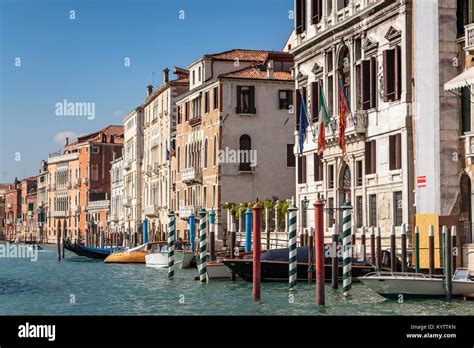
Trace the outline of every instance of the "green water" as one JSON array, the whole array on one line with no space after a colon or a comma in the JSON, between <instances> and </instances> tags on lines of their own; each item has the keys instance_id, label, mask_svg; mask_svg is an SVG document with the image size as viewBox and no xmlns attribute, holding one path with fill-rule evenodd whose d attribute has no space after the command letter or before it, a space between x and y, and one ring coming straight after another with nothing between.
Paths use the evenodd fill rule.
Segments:
<instances>
[{"instance_id":1,"label":"green water","mask_svg":"<svg viewBox=\"0 0 474 348\"><path fill-rule=\"evenodd\" d=\"M214 280L207 284L201 284L194 280L198 270L176 270L175 279L170 281L167 277L167 270L147 268L143 265L109 265L66 252L66 258L60 262L57 261L57 250L52 246L47 246L44 251L40 251L36 263L24 258L0 258L0 315L474 315L474 301L453 300L450 304L442 300L407 300L403 303L384 299L361 284L353 284L353 296L348 299L343 297L340 291L333 291L327 284L326 289L326 306L319 310L315 305L315 287L304 283L298 283L298 290L289 297L286 283L263 283L261 288L262 300L258 303L254 302L252 296L252 284L241 280L235 282Z\"/></svg>"}]
</instances>

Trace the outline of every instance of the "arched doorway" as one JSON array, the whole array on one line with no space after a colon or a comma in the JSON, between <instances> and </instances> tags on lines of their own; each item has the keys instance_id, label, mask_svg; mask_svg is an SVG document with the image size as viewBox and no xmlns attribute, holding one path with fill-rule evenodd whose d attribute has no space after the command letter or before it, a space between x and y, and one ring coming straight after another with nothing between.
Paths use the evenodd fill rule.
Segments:
<instances>
[{"instance_id":1,"label":"arched doorway","mask_svg":"<svg viewBox=\"0 0 474 348\"><path fill-rule=\"evenodd\" d=\"M471 180L469 176L465 173L461 176L460 185L460 225L462 240L463 244L472 242L472 201Z\"/></svg>"},{"instance_id":2,"label":"arched doorway","mask_svg":"<svg viewBox=\"0 0 474 348\"><path fill-rule=\"evenodd\" d=\"M339 198L338 196L339 208L349 199L350 201L351 189L351 173L349 165L345 163L341 166L338 182L338 190ZM342 226L342 210L339 210L339 226Z\"/></svg>"}]
</instances>

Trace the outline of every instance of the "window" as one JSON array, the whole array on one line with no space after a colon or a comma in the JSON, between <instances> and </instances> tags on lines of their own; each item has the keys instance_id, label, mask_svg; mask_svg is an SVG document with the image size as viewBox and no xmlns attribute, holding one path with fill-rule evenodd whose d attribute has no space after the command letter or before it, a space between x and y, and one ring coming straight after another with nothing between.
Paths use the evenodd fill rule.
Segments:
<instances>
[{"instance_id":1,"label":"window","mask_svg":"<svg viewBox=\"0 0 474 348\"><path fill-rule=\"evenodd\" d=\"M193 118L198 118L200 117L201 109L201 98L199 97L192 99L193 111Z\"/></svg>"},{"instance_id":2,"label":"window","mask_svg":"<svg viewBox=\"0 0 474 348\"><path fill-rule=\"evenodd\" d=\"M249 135L245 134L240 137L239 144L240 153L239 164L239 171L251 171L250 155L251 145L251 138Z\"/></svg>"},{"instance_id":3,"label":"window","mask_svg":"<svg viewBox=\"0 0 474 348\"><path fill-rule=\"evenodd\" d=\"M98 180L98 165L95 164L91 166L91 180L96 181Z\"/></svg>"},{"instance_id":4,"label":"window","mask_svg":"<svg viewBox=\"0 0 474 348\"><path fill-rule=\"evenodd\" d=\"M334 188L334 165L328 165L328 188Z\"/></svg>"},{"instance_id":5,"label":"window","mask_svg":"<svg viewBox=\"0 0 474 348\"><path fill-rule=\"evenodd\" d=\"M356 161L356 186L362 186L363 182L363 167L362 162L363 161L360 160Z\"/></svg>"},{"instance_id":6,"label":"window","mask_svg":"<svg viewBox=\"0 0 474 348\"><path fill-rule=\"evenodd\" d=\"M321 20L323 11L322 2L322 0L311 0L311 6L312 6L311 10L311 14L312 24L316 24L317 23Z\"/></svg>"},{"instance_id":7,"label":"window","mask_svg":"<svg viewBox=\"0 0 474 348\"><path fill-rule=\"evenodd\" d=\"M96 153L95 154L99 153L99 147L97 146L93 146L92 149L92 153Z\"/></svg>"},{"instance_id":8,"label":"window","mask_svg":"<svg viewBox=\"0 0 474 348\"><path fill-rule=\"evenodd\" d=\"M389 169L392 170L401 169L401 134L399 133L400 134L390 135L389 138Z\"/></svg>"},{"instance_id":9,"label":"window","mask_svg":"<svg viewBox=\"0 0 474 348\"><path fill-rule=\"evenodd\" d=\"M471 131L471 95L470 88L466 86L461 89L461 109L462 133Z\"/></svg>"},{"instance_id":10,"label":"window","mask_svg":"<svg viewBox=\"0 0 474 348\"><path fill-rule=\"evenodd\" d=\"M334 216L335 216L333 208L334 208L334 198L330 197L329 199L328 197L328 212L329 218L328 225L330 226L334 225L335 221L334 220Z\"/></svg>"},{"instance_id":11,"label":"window","mask_svg":"<svg viewBox=\"0 0 474 348\"><path fill-rule=\"evenodd\" d=\"M205 112L206 114L209 113L210 109L209 97L209 93L207 90L204 95Z\"/></svg>"},{"instance_id":12,"label":"window","mask_svg":"<svg viewBox=\"0 0 474 348\"><path fill-rule=\"evenodd\" d=\"M294 144L287 144L287 167L295 167L296 164L294 152Z\"/></svg>"},{"instance_id":13,"label":"window","mask_svg":"<svg viewBox=\"0 0 474 348\"><path fill-rule=\"evenodd\" d=\"M214 87L213 90L213 108L214 110L218 109L218 87Z\"/></svg>"},{"instance_id":14,"label":"window","mask_svg":"<svg viewBox=\"0 0 474 348\"><path fill-rule=\"evenodd\" d=\"M306 29L305 23L306 21L306 0L296 0L295 5L295 29L297 34L299 34L303 33Z\"/></svg>"},{"instance_id":15,"label":"window","mask_svg":"<svg viewBox=\"0 0 474 348\"><path fill-rule=\"evenodd\" d=\"M290 109L290 107L293 103L293 94L291 90L279 90L279 109Z\"/></svg>"},{"instance_id":16,"label":"window","mask_svg":"<svg viewBox=\"0 0 474 348\"><path fill-rule=\"evenodd\" d=\"M184 104L184 120L185 122L189 120L190 112L189 107L189 103L187 100Z\"/></svg>"},{"instance_id":17,"label":"window","mask_svg":"<svg viewBox=\"0 0 474 348\"><path fill-rule=\"evenodd\" d=\"M196 81L195 80L195 70L193 70L192 73L192 81L193 85L194 85Z\"/></svg>"},{"instance_id":18,"label":"window","mask_svg":"<svg viewBox=\"0 0 474 348\"><path fill-rule=\"evenodd\" d=\"M314 181L322 181L323 179L323 163L321 160L321 159L317 153L315 153L314 156Z\"/></svg>"},{"instance_id":19,"label":"window","mask_svg":"<svg viewBox=\"0 0 474 348\"><path fill-rule=\"evenodd\" d=\"M207 188L205 185L203 188L203 200L202 204L205 209L207 206Z\"/></svg>"},{"instance_id":20,"label":"window","mask_svg":"<svg viewBox=\"0 0 474 348\"><path fill-rule=\"evenodd\" d=\"M202 79L202 69L200 66L198 69L198 78L200 82Z\"/></svg>"},{"instance_id":21,"label":"window","mask_svg":"<svg viewBox=\"0 0 474 348\"><path fill-rule=\"evenodd\" d=\"M154 106L153 104L153 109L152 118L154 121L157 117L158 115L157 108L158 110L156 103Z\"/></svg>"},{"instance_id":22,"label":"window","mask_svg":"<svg viewBox=\"0 0 474 348\"><path fill-rule=\"evenodd\" d=\"M326 2L326 14L330 14L332 11L332 4L333 0L325 0Z\"/></svg>"},{"instance_id":23,"label":"window","mask_svg":"<svg viewBox=\"0 0 474 348\"><path fill-rule=\"evenodd\" d=\"M213 152L213 165L216 166L217 164L217 137L215 136L214 135Z\"/></svg>"},{"instance_id":24,"label":"window","mask_svg":"<svg viewBox=\"0 0 474 348\"><path fill-rule=\"evenodd\" d=\"M349 0L337 0L337 10L340 10L348 6L349 2Z\"/></svg>"},{"instance_id":25,"label":"window","mask_svg":"<svg viewBox=\"0 0 474 348\"><path fill-rule=\"evenodd\" d=\"M179 174L180 170L180 147L178 147L177 150L177 171Z\"/></svg>"},{"instance_id":26,"label":"window","mask_svg":"<svg viewBox=\"0 0 474 348\"><path fill-rule=\"evenodd\" d=\"M373 140L365 143L365 174L375 174L376 172L376 142L377 141Z\"/></svg>"},{"instance_id":27,"label":"window","mask_svg":"<svg viewBox=\"0 0 474 348\"><path fill-rule=\"evenodd\" d=\"M395 46L394 48L383 51L383 59L384 93L384 102L400 100L401 92L401 51L400 46Z\"/></svg>"},{"instance_id":28,"label":"window","mask_svg":"<svg viewBox=\"0 0 474 348\"><path fill-rule=\"evenodd\" d=\"M377 226L377 201L376 196L375 194L371 194L370 196L369 194L369 220L370 226Z\"/></svg>"},{"instance_id":29,"label":"window","mask_svg":"<svg viewBox=\"0 0 474 348\"><path fill-rule=\"evenodd\" d=\"M206 137L205 141L204 152L204 168L207 168L208 164L208 140Z\"/></svg>"},{"instance_id":30,"label":"window","mask_svg":"<svg viewBox=\"0 0 474 348\"><path fill-rule=\"evenodd\" d=\"M299 184L303 184L306 183L306 156L302 155L304 156L298 156L298 182Z\"/></svg>"},{"instance_id":31,"label":"window","mask_svg":"<svg viewBox=\"0 0 474 348\"><path fill-rule=\"evenodd\" d=\"M377 107L377 78L376 61L376 57L372 57L369 59L363 60L360 65L361 83L361 109L366 110Z\"/></svg>"},{"instance_id":32,"label":"window","mask_svg":"<svg viewBox=\"0 0 474 348\"><path fill-rule=\"evenodd\" d=\"M182 114L183 108L182 110L182 105L178 105L177 112L177 124L181 124Z\"/></svg>"},{"instance_id":33,"label":"window","mask_svg":"<svg viewBox=\"0 0 474 348\"><path fill-rule=\"evenodd\" d=\"M255 90L254 86L237 86L237 105L236 112L239 113L252 113L252 114L256 113L255 104Z\"/></svg>"},{"instance_id":34,"label":"window","mask_svg":"<svg viewBox=\"0 0 474 348\"><path fill-rule=\"evenodd\" d=\"M216 191L216 187L217 186L213 185L212 196L212 201L213 207L217 207L218 206L217 203Z\"/></svg>"},{"instance_id":35,"label":"window","mask_svg":"<svg viewBox=\"0 0 474 348\"><path fill-rule=\"evenodd\" d=\"M362 196L356 196L356 226L358 227L362 227L363 223L363 203Z\"/></svg>"},{"instance_id":36,"label":"window","mask_svg":"<svg viewBox=\"0 0 474 348\"><path fill-rule=\"evenodd\" d=\"M403 222L403 208L402 193L403 192L399 191L398 192L394 192L394 225L397 226L401 226Z\"/></svg>"},{"instance_id":37,"label":"window","mask_svg":"<svg viewBox=\"0 0 474 348\"><path fill-rule=\"evenodd\" d=\"M311 107L312 121L315 122L319 122L319 103L320 105L319 96L320 83L321 82L317 81L316 82L312 82L311 87Z\"/></svg>"}]
</instances>

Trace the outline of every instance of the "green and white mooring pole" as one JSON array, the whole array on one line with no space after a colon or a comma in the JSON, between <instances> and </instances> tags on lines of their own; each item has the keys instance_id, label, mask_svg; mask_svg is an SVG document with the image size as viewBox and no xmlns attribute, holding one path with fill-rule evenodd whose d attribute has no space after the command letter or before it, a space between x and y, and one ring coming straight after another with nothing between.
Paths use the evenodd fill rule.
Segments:
<instances>
[{"instance_id":1,"label":"green and white mooring pole","mask_svg":"<svg viewBox=\"0 0 474 348\"><path fill-rule=\"evenodd\" d=\"M351 248L352 250L351 231L351 211L352 207L350 202L348 198L345 204L341 207L343 211L343 296L351 296L352 271L351 273L352 259L352 255Z\"/></svg>"},{"instance_id":2,"label":"green and white mooring pole","mask_svg":"<svg viewBox=\"0 0 474 348\"><path fill-rule=\"evenodd\" d=\"M174 258L175 236L175 215L174 213L171 209L168 214L168 276L171 280L174 276Z\"/></svg>"},{"instance_id":3,"label":"green and white mooring pole","mask_svg":"<svg viewBox=\"0 0 474 348\"><path fill-rule=\"evenodd\" d=\"M201 209L199 212L199 274L200 282L207 282L207 254L206 231L206 217L207 213L205 209Z\"/></svg>"},{"instance_id":4,"label":"green and white mooring pole","mask_svg":"<svg viewBox=\"0 0 474 348\"><path fill-rule=\"evenodd\" d=\"M293 200L291 205L288 209L289 213L289 229L288 233L289 249L289 290L296 290L297 272L297 236L296 232L297 228L297 208L295 205Z\"/></svg>"}]
</instances>

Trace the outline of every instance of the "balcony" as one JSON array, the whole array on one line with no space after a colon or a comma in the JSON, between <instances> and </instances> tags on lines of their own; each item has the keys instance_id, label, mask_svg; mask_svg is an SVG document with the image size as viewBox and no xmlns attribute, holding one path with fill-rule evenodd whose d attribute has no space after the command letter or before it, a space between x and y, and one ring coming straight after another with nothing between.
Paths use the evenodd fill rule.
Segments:
<instances>
[{"instance_id":1,"label":"balcony","mask_svg":"<svg viewBox=\"0 0 474 348\"><path fill-rule=\"evenodd\" d=\"M144 172L147 176L151 176L152 174L153 169L152 165L144 165Z\"/></svg>"},{"instance_id":2,"label":"balcony","mask_svg":"<svg viewBox=\"0 0 474 348\"><path fill-rule=\"evenodd\" d=\"M71 189L72 188L72 184L73 183L69 182L67 184L67 189Z\"/></svg>"},{"instance_id":3,"label":"balcony","mask_svg":"<svg viewBox=\"0 0 474 348\"><path fill-rule=\"evenodd\" d=\"M470 23L465 26L465 45L464 50L467 51L474 51L474 23Z\"/></svg>"},{"instance_id":4,"label":"balcony","mask_svg":"<svg viewBox=\"0 0 474 348\"><path fill-rule=\"evenodd\" d=\"M199 206L193 205L189 206L183 206L179 208L179 217L182 219L188 219L192 212L196 215L199 209Z\"/></svg>"},{"instance_id":5,"label":"balcony","mask_svg":"<svg viewBox=\"0 0 474 348\"><path fill-rule=\"evenodd\" d=\"M183 169L181 177L182 181L186 183L186 184L190 184L201 183L202 181L202 168L200 167L193 167L189 168Z\"/></svg>"},{"instance_id":6,"label":"balcony","mask_svg":"<svg viewBox=\"0 0 474 348\"><path fill-rule=\"evenodd\" d=\"M159 215L159 207L157 206L148 206L144 208L144 215L150 217L158 217Z\"/></svg>"},{"instance_id":7,"label":"balcony","mask_svg":"<svg viewBox=\"0 0 474 348\"><path fill-rule=\"evenodd\" d=\"M364 111L358 111L354 113L353 117L349 116L347 118L347 126L346 133L352 132L357 133L366 133L367 129L367 123L368 125L367 118L367 113Z\"/></svg>"},{"instance_id":8,"label":"balcony","mask_svg":"<svg viewBox=\"0 0 474 348\"><path fill-rule=\"evenodd\" d=\"M67 216L67 212L65 211L52 211L51 213L51 217L56 218L66 217Z\"/></svg>"},{"instance_id":9,"label":"balcony","mask_svg":"<svg viewBox=\"0 0 474 348\"><path fill-rule=\"evenodd\" d=\"M113 222L117 222L119 221L119 217L118 214L113 214L110 216L110 220Z\"/></svg>"},{"instance_id":10,"label":"balcony","mask_svg":"<svg viewBox=\"0 0 474 348\"><path fill-rule=\"evenodd\" d=\"M200 117L194 117L189 120L189 125L193 127L198 125L201 124L202 120L203 119L199 116Z\"/></svg>"},{"instance_id":11,"label":"balcony","mask_svg":"<svg viewBox=\"0 0 474 348\"><path fill-rule=\"evenodd\" d=\"M83 180L83 184L86 185L90 184L89 183L89 178L87 177L86 176Z\"/></svg>"},{"instance_id":12,"label":"balcony","mask_svg":"<svg viewBox=\"0 0 474 348\"><path fill-rule=\"evenodd\" d=\"M51 187L51 191L56 191L56 184L52 184Z\"/></svg>"},{"instance_id":13,"label":"balcony","mask_svg":"<svg viewBox=\"0 0 474 348\"><path fill-rule=\"evenodd\" d=\"M86 207L86 211L97 210L105 210L109 209L110 205L110 200L100 200L96 201L89 201L88 205Z\"/></svg>"},{"instance_id":14,"label":"balcony","mask_svg":"<svg viewBox=\"0 0 474 348\"><path fill-rule=\"evenodd\" d=\"M60 154L54 153L56 154L50 154L48 160L48 164L52 164L56 163L72 161L73 160L77 160L79 157L79 153L77 152L73 153L65 154Z\"/></svg>"},{"instance_id":15,"label":"balcony","mask_svg":"<svg viewBox=\"0 0 474 348\"><path fill-rule=\"evenodd\" d=\"M126 207L130 207L131 205L131 201L132 201L131 197L127 197L123 199L123 206Z\"/></svg>"}]
</instances>

